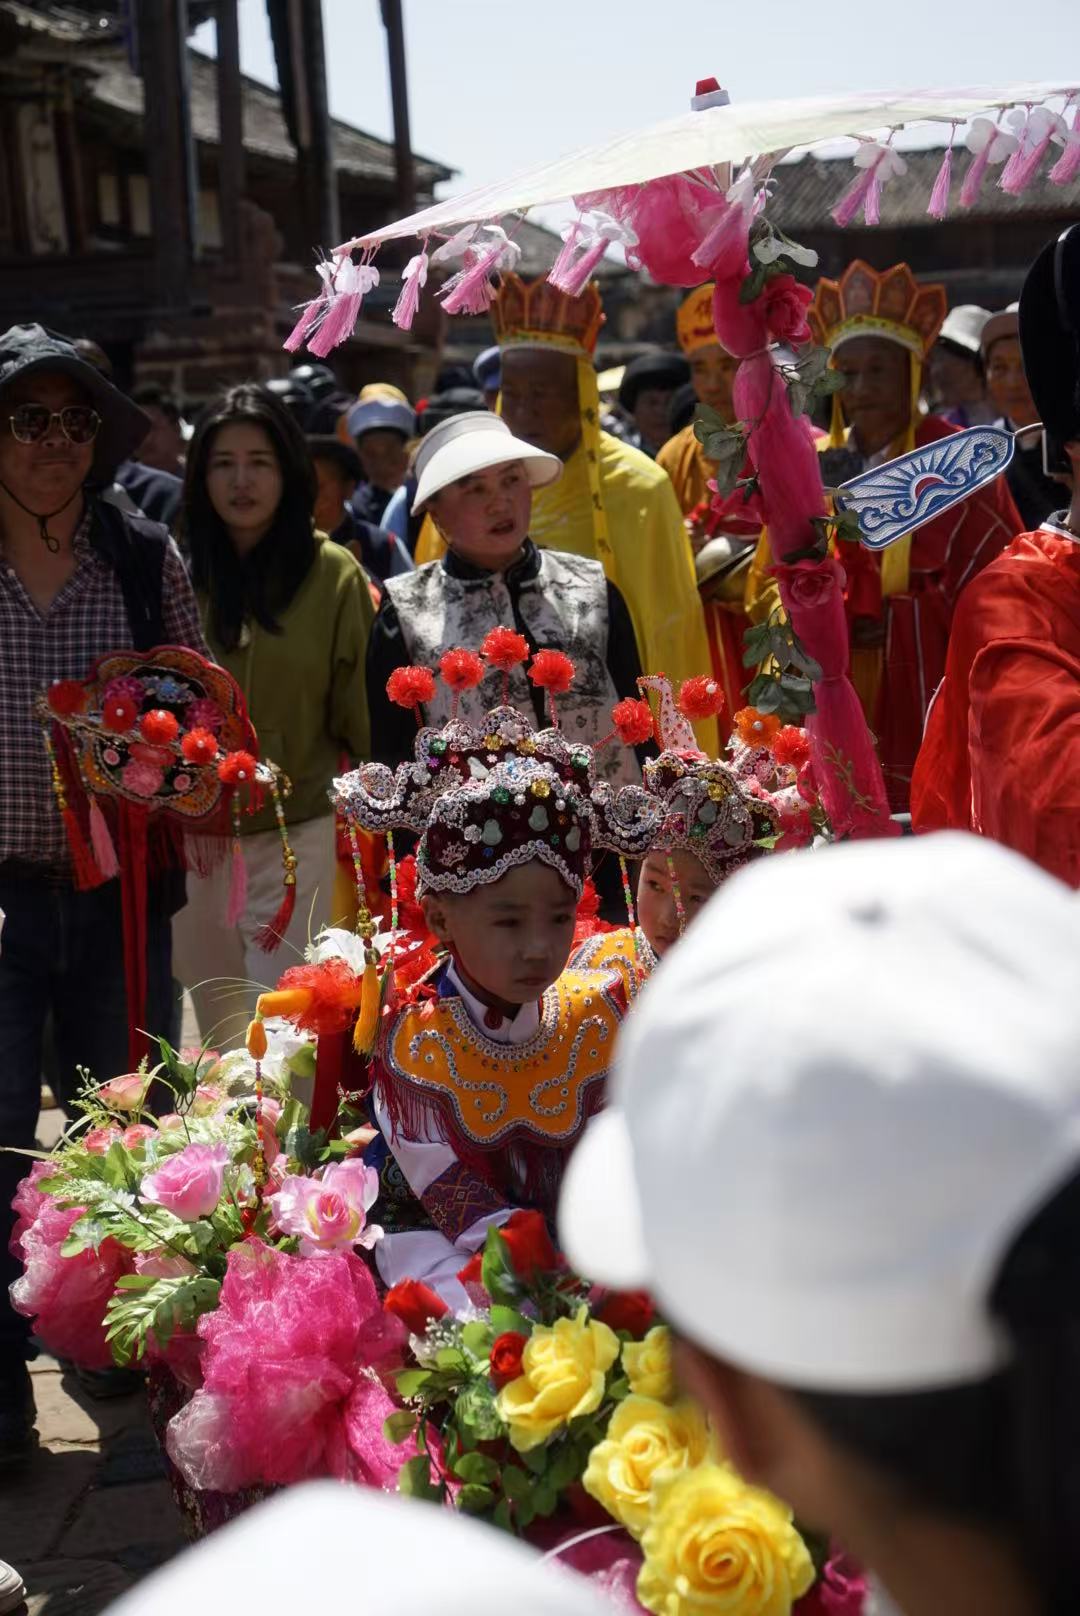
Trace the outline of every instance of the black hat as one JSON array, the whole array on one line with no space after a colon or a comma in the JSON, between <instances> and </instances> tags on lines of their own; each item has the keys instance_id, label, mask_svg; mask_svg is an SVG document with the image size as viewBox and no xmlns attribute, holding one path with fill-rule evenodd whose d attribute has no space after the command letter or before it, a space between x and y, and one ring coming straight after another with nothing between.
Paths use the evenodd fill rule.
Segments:
<instances>
[{"instance_id":1,"label":"black hat","mask_svg":"<svg viewBox=\"0 0 1080 1616\"><path fill-rule=\"evenodd\" d=\"M649 387L673 391L690 380L690 368L686 359L679 354L658 352L637 357L626 366L618 394L618 402L627 413L634 411L640 392Z\"/></svg>"},{"instance_id":2,"label":"black hat","mask_svg":"<svg viewBox=\"0 0 1080 1616\"><path fill-rule=\"evenodd\" d=\"M361 461L355 449L333 434L309 434L306 440L313 459L321 458L334 461L345 479L358 483L364 480Z\"/></svg>"},{"instance_id":3,"label":"black hat","mask_svg":"<svg viewBox=\"0 0 1080 1616\"><path fill-rule=\"evenodd\" d=\"M1019 331L1023 361L1028 384L1052 447L1060 450L1065 443L1080 438L1080 223L1068 227L1057 239L1042 250L1026 277L1019 304Z\"/></svg>"},{"instance_id":4,"label":"black hat","mask_svg":"<svg viewBox=\"0 0 1080 1616\"><path fill-rule=\"evenodd\" d=\"M444 391L432 394L418 412L418 428L420 436L424 436L435 427L453 416L469 412L486 411L487 405L483 392L473 387L454 387Z\"/></svg>"},{"instance_id":5,"label":"black hat","mask_svg":"<svg viewBox=\"0 0 1080 1616\"><path fill-rule=\"evenodd\" d=\"M110 483L118 465L135 450L151 430L152 423L147 415L97 369L79 354L71 342L37 323L12 326L0 336L0 393L17 380L42 371L58 372L71 376L85 391L101 417L102 423L95 442L91 476L100 484Z\"/></svg>"}]
</instances>

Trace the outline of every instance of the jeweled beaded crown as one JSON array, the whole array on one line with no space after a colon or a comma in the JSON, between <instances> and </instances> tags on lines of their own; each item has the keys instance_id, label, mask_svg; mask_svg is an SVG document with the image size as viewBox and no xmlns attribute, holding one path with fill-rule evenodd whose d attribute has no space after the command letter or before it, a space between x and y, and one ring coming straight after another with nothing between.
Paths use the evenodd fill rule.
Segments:
<instances>
[{"instance_id":1,"label":"jeweled beaded crown","mask_svg":"<svg viewBox=\"0 0 1080 1616\"><path fill-rule=\"evenodd\" d=\"M501 346L538 339L548 339L552 346L593 354L604 318L599 289L596 282L590 282L582 293L574 298L560 291L545 278L526 283L517 274L510 272L502 276L499 290L491 306L491 315L497 343Z\"/></svg>"},{"instance_id":2,"label":"jeweled beaded crown","mask_svg":"<svg viewBox=\"0 0 1080 1616\"><path fill-rule=\"evenodd\" d=\"M919 284L906 263L879 272L861 260L854 260L836 281L821 277L807 315L815 341L832 351L854 337L876 335L899 343L920 358L925 358L937 337L949 307L943 284Z\"/></svg>"}]
</instances>

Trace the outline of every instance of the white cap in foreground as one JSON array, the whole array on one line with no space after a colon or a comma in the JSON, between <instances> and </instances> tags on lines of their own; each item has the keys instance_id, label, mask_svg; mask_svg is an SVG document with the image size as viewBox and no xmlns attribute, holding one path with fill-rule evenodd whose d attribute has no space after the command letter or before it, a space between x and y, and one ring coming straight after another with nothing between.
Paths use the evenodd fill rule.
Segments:
<instances>
[{"instance_id":1,"label":"white cap in foreground","mask_svg":"<svg viewBox=\"0 0 1080 1616\"><path fill-rule=\"evenodd\" d=\"M1002 1365L1008 1350L986 1307L998 1267L1021 1228L1080 1166L1080 904L1073 893L1010 851L964 834L858 844L758 861L726 883L647 987L623 1036L611 1109L591 1126L568 1165L560 1209L560 1232L569 1262L588 1278L622 1288L650 1287L664 1315L689 1338L721 1358L797 1388L870 1393L927 1389L982 1378Z\"/></svg>"},{"instance_id":2,"label":"white cap in foreground","mask_svg":"<svg viewBox=\"0 0 1080 1616\"><path fill-rule=\"evenodd\" d=\"M316 1482L292 1489L253 1509L149 1577L107 1609L106 1616L232 1616L240 1612L317 1610L412 1616L578 1616L610 1616L610 1605L594 1594L583 1577L540 1562L537 1555L495 1529L433 1505L332 1482Z\"/></svg>"},{"instance_id":3,"label":"white cap in foreground","mask_svg":"<svg viewBox=\"0 0 1080 1616\"><path fill-rule=\"evenodd\" d=\"M472 411L448 418L423 438L415 462L417 488L411 508L416 514L433 495L463 477L501 465L521 461L531 486L540 487L556 481L562 474L562 464L558 457L514 436L503 419L485 411Z\"/></svg>"}]
</instances>

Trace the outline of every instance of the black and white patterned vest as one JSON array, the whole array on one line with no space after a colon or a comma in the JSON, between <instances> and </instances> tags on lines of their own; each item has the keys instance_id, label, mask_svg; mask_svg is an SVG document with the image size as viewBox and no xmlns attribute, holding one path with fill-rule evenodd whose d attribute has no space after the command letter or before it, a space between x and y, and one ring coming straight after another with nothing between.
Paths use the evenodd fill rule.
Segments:
<instances>
[{"instance_id":1,"label":"black and white patterned vest","mask_svg":"<svg viewBox=\"0 0 1080 1616\"><path fill-rule=\"evenodd\" d=\"M619 697L607 668L608 617L606 577L598 561L540 549L538 572L521 582L517 605L528 635L538 649L553 648L567 653L576 665L576 676L570 692L556 699L560 726L567 736L594 746L611 732L610 712ZM499 626L516 629L510 590L501 572L466 579L454 576L438 561L386 580L385 587L396 610L409 662L437 669L440 656L454 646L477 649L488 631ZM634 752L614 739L596 755L597 773L615 785L640 784L641 774ZM492 670L478 688L462 693L459 714L469 723L480 724L485 712L501 700L502 675ZM537 718L525 666L510 673L509 702L532 722ZM427 722L440 727L451 718L452 692L439 680L434 700L424 709Z\"/></svg>"}]
</instances>

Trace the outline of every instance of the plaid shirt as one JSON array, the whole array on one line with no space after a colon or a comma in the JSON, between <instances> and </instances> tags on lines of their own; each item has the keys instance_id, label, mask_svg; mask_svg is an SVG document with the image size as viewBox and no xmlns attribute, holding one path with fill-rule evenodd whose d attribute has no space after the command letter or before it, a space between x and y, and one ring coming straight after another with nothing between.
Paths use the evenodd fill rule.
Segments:
<instances>
[{"instance_id":1,"label":"plaid shirt","mask_svg":"<svg viewBox=\"0 0 1080 1616\"><path fill-rule=\"evenodd\" d=\"M16 860L63 870L70 862L64 829L54 794L41 728L32 711L34 698L56 679L85 679L100 656L131 646L132 636L118 576L108 562L89 546L92 506L74 536L76 568L44 614L34 605L13 568L0 557L0 860ZM165 642L186 646L209 657L200 624L198 609L183 562L173 540L169 541L162 577L162 614Z\"/></svg>"}]
</instances>

